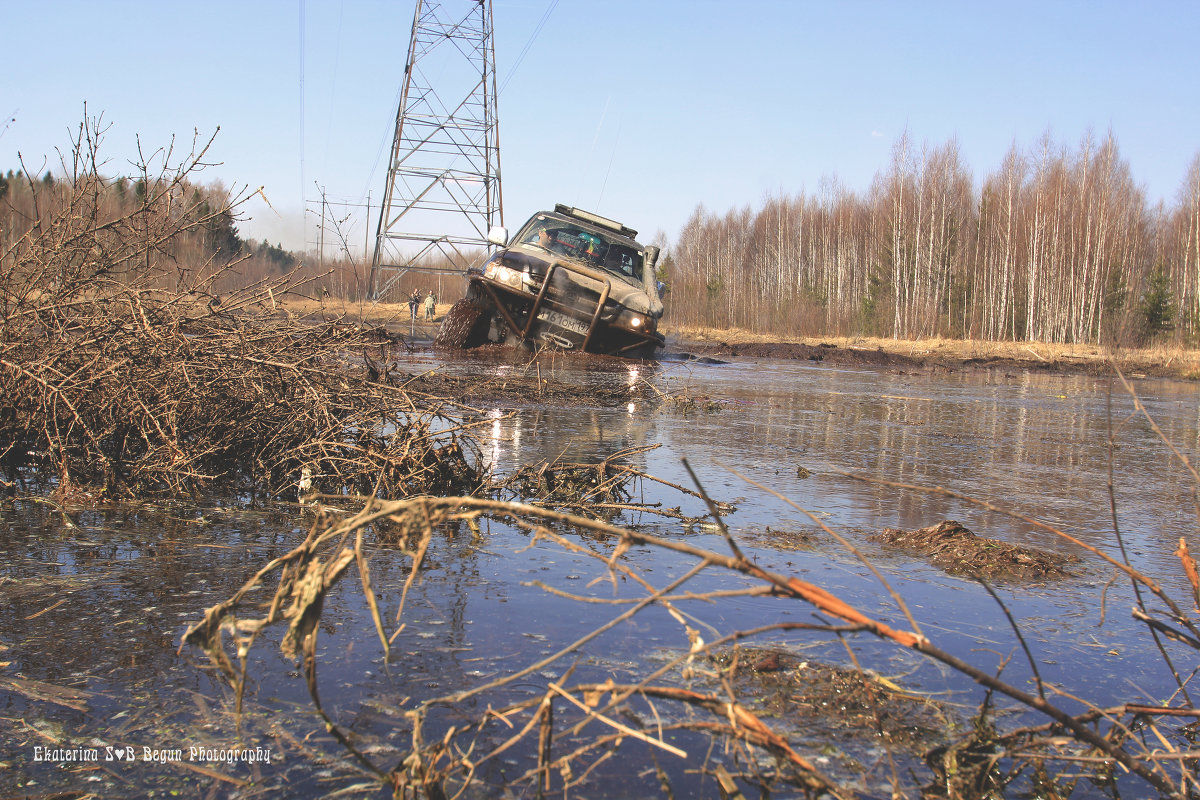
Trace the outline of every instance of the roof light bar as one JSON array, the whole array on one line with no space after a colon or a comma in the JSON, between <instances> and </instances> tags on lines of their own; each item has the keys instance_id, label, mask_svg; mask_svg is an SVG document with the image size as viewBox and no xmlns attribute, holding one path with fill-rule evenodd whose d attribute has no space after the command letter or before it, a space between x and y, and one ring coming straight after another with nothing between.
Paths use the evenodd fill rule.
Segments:
<instances>
[{"instance_id":1,"label":"roof light bar","mask_svg":"<svg viewBox=\"0 0 1200 800\"><path fill-rule=\"evenodd\" d=\"M596 214L557 203L554 210L559 213L574 217L611 230L629 238L636 238L637 231L627 227L618 222Z\"/></svg>"}]
</instances>

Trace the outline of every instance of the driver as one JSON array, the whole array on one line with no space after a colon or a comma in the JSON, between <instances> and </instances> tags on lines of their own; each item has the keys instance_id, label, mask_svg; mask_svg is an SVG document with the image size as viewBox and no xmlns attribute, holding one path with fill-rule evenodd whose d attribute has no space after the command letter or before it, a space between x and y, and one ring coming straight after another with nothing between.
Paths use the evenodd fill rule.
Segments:
<instances>
[{"instance_id":1,"label":"driver","mask_svg":"<svg viewBox=\"0 0 1200 800\"><path fill-rule=\"evenodd\" d=\"M548 230L544 227L538 229L536 234L532 235L526 239L526 243L536 245L544 249L549 250L553 241Z\"/></svg>"}]
</instances>

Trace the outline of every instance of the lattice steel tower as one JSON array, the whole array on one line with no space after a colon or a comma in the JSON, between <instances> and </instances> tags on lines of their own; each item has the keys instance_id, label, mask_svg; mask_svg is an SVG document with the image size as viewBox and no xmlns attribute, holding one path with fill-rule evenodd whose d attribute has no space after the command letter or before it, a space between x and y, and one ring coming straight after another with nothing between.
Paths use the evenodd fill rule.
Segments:
<instances>
[{"instance_id":1,"label":"lattice steel tower","mask_svg":"<svg viewBox=\"0 0 1200 800\"><path fill-rule=\"evenodd\" d=\"M417 0L372 264L370 285L373 298L385 300L403 274L409 271L462 273L486 253L488 228L503 224L492 5L490 0Z\"/></svg>"}]
</instances>

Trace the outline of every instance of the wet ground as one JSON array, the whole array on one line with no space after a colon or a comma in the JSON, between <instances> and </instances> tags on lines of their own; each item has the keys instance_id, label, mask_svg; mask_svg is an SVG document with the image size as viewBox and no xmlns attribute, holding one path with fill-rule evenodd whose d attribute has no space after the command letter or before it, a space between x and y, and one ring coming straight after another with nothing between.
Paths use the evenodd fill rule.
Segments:
<instances>
[{"instance_id":1,"label":"wet ground","mask_svg":"<svg viewBox=\"0 0 1200 800\"><path fill-rule=\"evenodd\" d=\"M709 494L738 508L726 519L734 537L761 566L813 582L896 627L908 626L870 571L799 507L842 536L883 571L935 643L991 673L1019 648L1004 610L975 581L873 538L887 528L911 530L954 519L978 535L1081 560L1063 577L997 583L995 590L1024 634L1042 677L1097 705L1168 697L1173 687L1161 657L1129 615L1130 586L1093 557L1041 528L957 499L846 477L946 488L1043 520L1108 553L1118 554L1108 490L1110 453L1117 520L1132 566L1157 577L1182 604L1189 590L1173 553L1180 537L1196 535L1196 486L1127 397L1101 377L978 369L949 372L902 364L864 365L728 354L721 363L673 359L657 364L546 355L535 364L485 352L457 358L418 349L400 367L434 382L469 376L506 389L472 396L480 414L493 420L481 432L482 451L499 475L540 460L587 462L628 447L661 445L637 457L639 469L691 487L680 460L686 457ZM108 796L320 796L368 783L312 715L302 677L270 642L251 651L247 713L235 719L229 690L194 649L177 650L182 632L204 608L226 598L261 565L299 543L310 521L299 507L159 506L64 515L45 503L19 498L0 509L0 796L73 791ZM608 605L576 602L545 590L612 597L593 558L541 542L531 548L528 534L497 521L476 532L463 524L431 549L431 563L413 588L391 658L384 661L356 582L346 579L328 600L321 625L322 698L362 749L390 768L407 745L404 712L416 700L478 684L558 649L620 613ZM825 771L865 794L889 795L890 757L908 758L904 768L921 771L919 748L894 752L867 735L846 735L836 716L808 717L770 705L779 687L765 681L745 692L762 698L763 719L779 728ZM849 639L856 660L906 693L943 704L917 711L910 728L954 730L971 714L980 696L969 681L908 651L859 635ZM667 613L651 609L577 653L574 680L629 680L689 647L683 627ZM682 605L704 638L781 621L816 621L811 608L751 596ZM1157 425L1194 464L1200 454L1200 405L1195 384L1144 379L1135 386ZM834 637L793 632L756 640L755 663L772 653L788 676L808 663L830 670L852 666L845 646ZM618 758L598 765L578 796L640 797L660 792L662 777L647 765L644 749L629 755L635 775ZM727 553L715 529L630 513L623 523ZM408 563L396 548L379 547L371 557L375 588L392 614ZM661 586L690 566L668 552L644 548L625 555L646 579ZM482 796L495 796L526 768L527 752L481 766ZM676 796L714 796L713 783L658 756ZM700 516L701 502L647 483L649 498ZM741 577L713 571L689 585L695 592L737 588ZM566 669L559 664L499 699L514 703ZM1031 675L1023 657L1015 657L1004 676L1019 686ZM671 741L694 754L705 738L683 731ZM570 403L555 392L562 383L580 388ZM604 544L580 538L583 549L604 552ZM737 766L717 753L710 763Z\"/></svg>"}]
</instances>

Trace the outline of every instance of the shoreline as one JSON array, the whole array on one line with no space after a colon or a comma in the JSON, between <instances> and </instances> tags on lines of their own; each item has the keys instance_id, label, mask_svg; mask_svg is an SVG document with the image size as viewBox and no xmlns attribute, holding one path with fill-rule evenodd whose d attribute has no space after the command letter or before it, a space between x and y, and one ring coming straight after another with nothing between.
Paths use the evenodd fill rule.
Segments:
<instances>
[{"instance_id":1,"label":"shoreline","mask_svg":"<svg viewBox=\"0 0 1200 800\"><path fill-rule=\"evenodd\" d=\"M756 333L743 329L721 329L665 325L668 354L683 351L690 356L783 358L834 364L908 368L947 368L1018 369L1096 375L1110 374L1114 365L1127 377L1139 378L1150 377L1200 382L1200 350L1161 346L1145 348L1109 348L1094 344L1051 344L1043 342L963 340L938 338L911 340L845 336L790 337ZM308 317L338 317L364 324L384 326L391 334L410 337L416 342L431 341L451 303L438 303L432 323L421 318L412 323L406 303L297 302L291 299L288 304Z\"/></svg>"},{"instance_id":2,"label":"shoreline","mask_svg":"<svg viewBox=\"0 0 1200 800\"><path fill-rule=\"evenodd\" d=\"M897 340L872 337L778 337L736 329L680 328L668 333L668 346L699 348L702 355L789 358L850 365L856 364L898 367L1016 369L1095 375L1110 374L1114 366L1127 377L1140 378L1151 377L1200 382L1200 351L1164 346L1145 348L1109 348L1093 344L1051 344L1039 342L1004 342L946 339Z\"/></svg>"}]
</instances>

